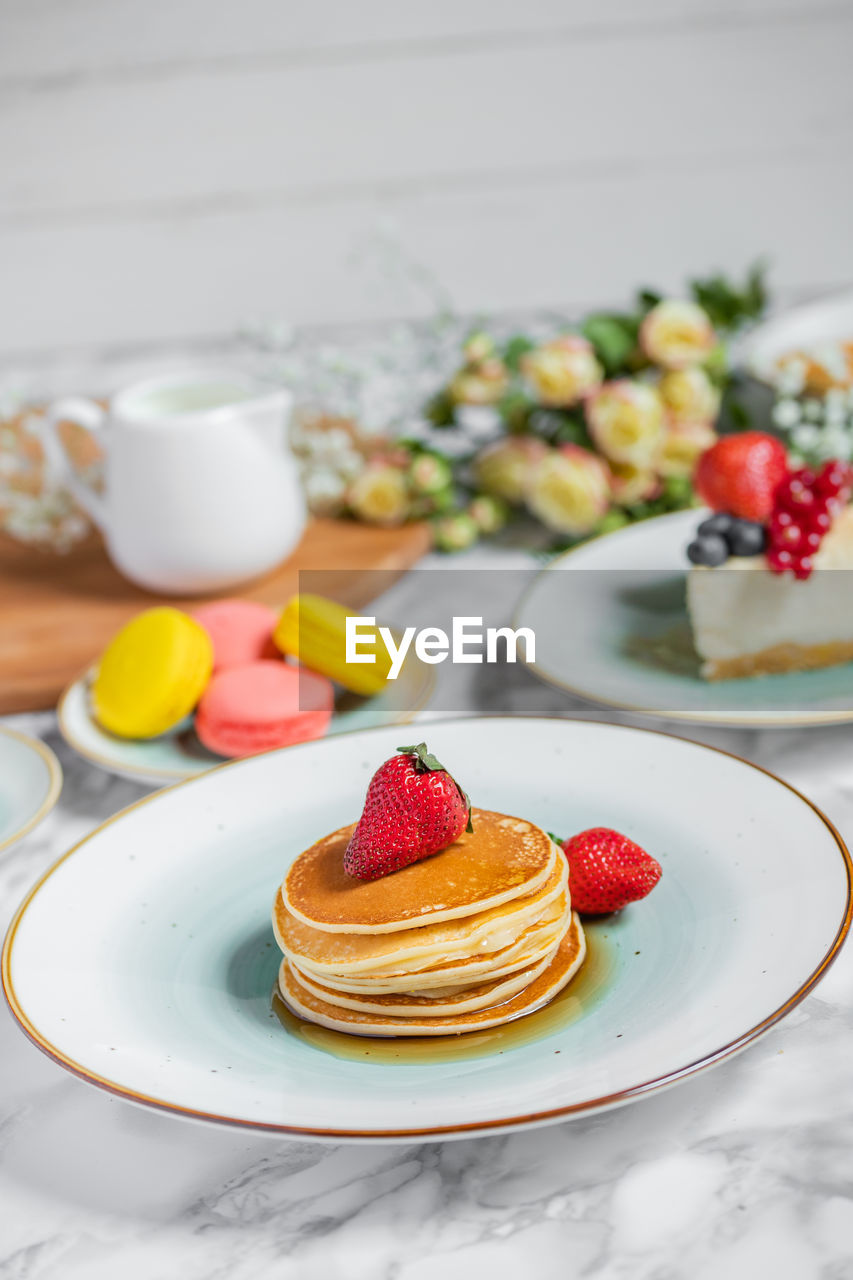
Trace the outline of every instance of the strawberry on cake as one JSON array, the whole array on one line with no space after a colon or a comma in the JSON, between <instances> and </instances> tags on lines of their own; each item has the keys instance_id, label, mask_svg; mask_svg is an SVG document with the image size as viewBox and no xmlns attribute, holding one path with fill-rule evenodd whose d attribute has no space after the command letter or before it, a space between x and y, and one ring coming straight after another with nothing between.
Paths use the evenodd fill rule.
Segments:
<instances>
[{"instance_id":1,"label":"strawberry on cake","mask_svg":"<svg viewBox=\"0 0 853 1280\"><path fill-rule=\"evenodd\" d=\"M686 553L693 566L688 576L687 599L695 646L702 661L702 675L711 681L825 667L853 660L853 579L836 571L853 569L853 466L834 459L815 469L792 465L781 442L761 432L747 432L722 438L700 459L695 479L697 493L715 512L700 524Z\"/></svg>"}]
</instances>

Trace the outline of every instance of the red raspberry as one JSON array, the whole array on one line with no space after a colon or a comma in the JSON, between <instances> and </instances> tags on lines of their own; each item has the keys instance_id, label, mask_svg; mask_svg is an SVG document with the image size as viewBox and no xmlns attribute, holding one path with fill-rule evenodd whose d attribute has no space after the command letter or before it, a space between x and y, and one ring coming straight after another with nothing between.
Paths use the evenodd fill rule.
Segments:
<instances>
[{"instance_id":1,"label":"red raspberry","mask_svg":"<svg viewBox=\"0 0 853 1280\"><path fill-rule=\"evenodd\" d=\"M775 493L775 507L792 512L798 515L814 506L816 502L816 495L812 486L814 482L814 477L812 473L804 469L792 472L780 483Z\"/></svg>"},{"instance_id":2,"label":"red raspberry","mask_svg":"<svg viewBox=\"0 0 853 1280\"><path fill-rule=\"evenodd\" d=\"M821 507L809 516L809 527L822 537L829 531L832 523L832 518L826 507Z\"/></svg>"},{"instance_id":3,"label":"red raspberry","mask_svg":"<svg viewBox=\"0 0 853 1280\"><path fill-rule=\"evenodd\" d=\"M773 512L769 520L767 561L771 571L778 574L790 570L798 580L806 580L814 569L814 557L831 526L833 518L850 500L853 490L853 467L838 460L829 460L817 474L807 467L794 470L780 482L775 491Z\"/></svg>"},{"instance_id":4,"label":"red raspberry","mask_svg":"<svg viewBox=\"0 0 853 1280\"><path fill-rule=\"evenodd\" d=\"M788 512L781 512L771 518L768 534L771 544L794 552L800 545L804 536L804 531L800 524L796 522ZM787 517L783 524L779 518L783 516Z\"/></svg>"},{"instance_id":5,"label":"red raspberry","mask_svg":"<svg viewBox=\"0 0 853 1280\"><path fill-rule=\"evenodd\" d=\"M790 551L783 549L778 549L771 546L767 553L767 557L768 565L772 572L780 574L794 567L794 557Z\"/></svg>"},{"instance_id":6,"label":"red raspberry","mask_svg":"<svg viewBox=\"0 0 853 1280\"><path fill-rule=\"evenodd\" d=\"M850 491L853 486L853 469L847 464L839 460L831 460L824 465L816 478L815 486L817 493L830 498L840 497L845 490Z\"/></svg>"}]
</instances>

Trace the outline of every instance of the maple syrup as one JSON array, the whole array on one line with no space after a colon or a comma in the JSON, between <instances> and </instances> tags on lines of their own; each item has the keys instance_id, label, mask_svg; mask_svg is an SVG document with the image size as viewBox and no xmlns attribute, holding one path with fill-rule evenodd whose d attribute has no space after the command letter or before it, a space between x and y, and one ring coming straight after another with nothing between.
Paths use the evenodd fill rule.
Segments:
<instances>
[{"instance_id":1,"label":"maple syrup","mask_svg":"<svg viewBox=\"0 0 853 1280\"><path fill-rule=\"evenodd\" d=\"M394 1038L366 1037L337 1031L303 1020L288 1009L276 989L272 997L272 1011L286 1031L312 1047L342 1059L379 1064L421 1064L475 1059L504 1053L547 1037L581 1018L606 992L617 968L616 947L609 937L607 924L588 921L584 924L587 953L580 971L558 995L542 1008L497 1027L451 1036L418 1036Z\"/></svg>"}]
</instances>

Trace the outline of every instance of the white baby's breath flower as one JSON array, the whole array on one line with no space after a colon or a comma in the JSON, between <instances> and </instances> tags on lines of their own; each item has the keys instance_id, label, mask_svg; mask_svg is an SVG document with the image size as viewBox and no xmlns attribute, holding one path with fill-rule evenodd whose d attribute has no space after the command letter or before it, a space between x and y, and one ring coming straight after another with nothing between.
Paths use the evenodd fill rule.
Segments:
<instances>
[{"instance_id":1,"label":"white baby's breath flower","mask_svg":"<svg viewBox=\"0 0 853 1280\"><path fill-rule=\"evenodd\" d=\"M829 458L839 457L845 459L849 458L853 449L853 441L849 432L844 427L835 426L825 429L822 434L821 451L824 457Z\"/></svg>"},{"instance_id":2,"label":"white baby's breath flower","mask_svg":"<svg viewBox=\"0 0 853 1280\"><path fill-rule=\"evenodd\" d=\"M794 399L781 399L774 405L771 416L774 423L783 430L787 430L796 426L801 421L801 405Z\"/></svg>"},{"instance_id":3,"label":"white baby's breath flower","mask_svg":"<svg viewBox=\"0 0 853 1280\"><path fill-rule=\"evenodd\" d=\"M792 358L781 367L775 380L775 384L780 394L788 396L796 396L802 393L805 386L806 364L802 359Z\"/></svg>"},{"instance_id":4,"label":"white baby's breath flower","mask_svg":"<svg viewBox=\"0 0 853 1280\"><path fill-rule=\"evenodd\" d=\"M823 419L824 413L822 401L813 397L805 399L802 403L802 414L805 419L809 421L819 422Z\"/></svg>"},{"instance_id":5,"label":"white baby's breath flower","mask_svg":"<svg viewBox=\"0 0 853 1280\"><path fill-rule=\"evenodd\" d=\"M817 447L821 439L821 433L818 427L812 424L800 424L794 428L791 438L795 447L802 452L810 452Z\"/></svg>"},{"instance_id":6,"label":"white baby's breath flower","mask_svg":"<svg viewBox=\"0 0 853 1280\"><path fill-rule=\"evenodd\" d=\"M845 390L837 388L830 388L824 396L825 419L828 424L843 424L846 420L848 413L847 399Z\"/></svg>"},{"instance_id":7,"label":"white baby's breath flower","mask_svg":"<svg viewBox=\"0 0 853 1280\"><path fill-rule=\"evenodd\" d=\"M331 468L323 467L316 467L308 470L303 476L303 485L309 509L316 514L334 514L342 508L346 489L346 482L343 476Z\"/></svg>"},{"instance_id":8,"label":"white baby's breath flower","mask_svg":"<svg viewBox=\"0 0 853 1280\"><path fill-rule=\"evenodd\" d=\"M350 480L364 468L364 459L360 453L353 449L348 449L339 453L333 460L334 470L340 475Z\"/></svg>"},{"instance_id":9,"label":"white baby's breath flower","mask_svg":"<svg viewBox=\"0 0 853 1280\"><path fill-rule=\"evenodd\" d=\"M316 434L322 441L322 452L327 455L332 455L340 451L350 449L352 442L352 434L341 427L335 427Z\"/></svg>"},{"instance_id":10,"label":"white baby's breath flower","mask_svg":"<svg viewBox=\"0 0 853 1280\"><path fill-rule=\"evenodd\" d=\"M496 436L500 433L501 422L500 413L491 405L459 404L455 410L454 417L456 425L478 443Z\"/></svg>"}]
</instances>

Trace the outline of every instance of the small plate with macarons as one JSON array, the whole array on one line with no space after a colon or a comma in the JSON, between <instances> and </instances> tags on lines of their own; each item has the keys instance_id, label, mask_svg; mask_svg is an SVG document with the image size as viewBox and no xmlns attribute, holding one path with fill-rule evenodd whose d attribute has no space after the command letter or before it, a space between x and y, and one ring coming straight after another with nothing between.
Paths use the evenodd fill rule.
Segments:
<instances>
[{"instance_id":1,"label":"small plate with macarons","mask_svg":"<svg viewBox=\"0 0 853 1280\"><path fill-rule=\"evenodd\" d=\"M331 735L382 725L407 722L430 701L434 685L433 668L407 658L396 680L389 680L382 664L353 666L342 661L346 608L319 596L293 597L280 612L253 600L223 599L200 606L191 613L161 605L136 614L115 636L97 662L64 690L57 708L59 728L67 743L88 760L113 773L148 785L169 784L198 775L227 761Z\"/></svg>"}]
</instances>

